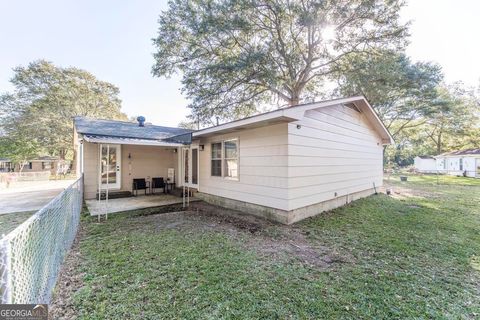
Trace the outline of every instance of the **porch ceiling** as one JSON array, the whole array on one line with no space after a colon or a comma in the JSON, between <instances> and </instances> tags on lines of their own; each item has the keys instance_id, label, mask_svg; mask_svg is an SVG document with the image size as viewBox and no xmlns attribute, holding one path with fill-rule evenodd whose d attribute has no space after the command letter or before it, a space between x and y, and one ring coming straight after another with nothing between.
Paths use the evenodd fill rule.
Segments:
<instances>
[{"instance_id":1,"label":"porch ceiling","mask_svg":"<svg viewBox=\"0 0 480 320\"><path fill-rule=\"evenodd\" d=\"M85 141L95 143L115 144L132 145L158 146L173 147L182 147L184 144L158 140L148 139L131 138L121 137L108 136L90 135L84 135L83 137Z\"/></svg>"}]
</instances>

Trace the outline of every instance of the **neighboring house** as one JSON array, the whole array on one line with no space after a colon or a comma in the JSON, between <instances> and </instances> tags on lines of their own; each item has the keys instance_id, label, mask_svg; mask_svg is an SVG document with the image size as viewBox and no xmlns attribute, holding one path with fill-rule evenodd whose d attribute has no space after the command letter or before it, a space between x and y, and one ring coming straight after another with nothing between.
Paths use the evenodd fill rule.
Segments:
<instances>
[{"instance_id":1,"label":"neighboring house","mask_svg":"<svg viewBox=\"0 0 480 320\"><path fill-rule=\"evenodd\" d=\"M445 153L437 156L435 156L436 162L436 167L438 172L453 175L464 175L469 177L473 177L480 178L480 149L466 149L457 151Z\"/></svg>"},{"instance_id":2,"label":"neighboring house","mask_svg":"<svg viewBox=\"0 0 480 320\"><path fill-rule=\"evenodd\" d=\"M57 174L60 169L60 166L64 165L64 161L61 161L58 157L45 156L34 159L26 161L22 168L20 164L15 164L8 159L0 159L0 172L21 172L37 172L41 172L50 171L51 174Z\"/></svg>"},{"instance_id":3,"label":"neighboring house","mask_svg":"<svg viewBox=\"0 0 480 320\"><path fill-rule=\"evenodd\" d=\"M418 156L414 158L414 167L417 172L424 173L437 173L437 162L435 158L431 156Z\"/></svg>"},{"instance_id":4,"label":"neighboring house","mask_svg":"<svg viewBox=\"0 0 480 320\"><path fill-rule=\"evenodd\" d=\"M14 166L14 164L8 159L4 158L0 158L0 172L10 172L13 170Z\"/></svg>"},{"instance_id":5,"label":"neighboring house","mask_svg":"<svg viewBox=\"0 0 480 320\"><path fill-rule=\"evenodd\" d=\"M195 196L208 202L244 211L284 223L289 224L348 203L353 200L373 194L383 183L383 146L392 143L392 137L364 97L353 97L293 106L196 131L138 123L80 118L74 120L74 144L77 151L79 174L84 174L84 192L86 200L96 198L99 189L106 189L107 176L109 190L132 191L132 178L168 177L169 168L177 187L186 185L196 190Z\"/></svg>"}]
</instances>

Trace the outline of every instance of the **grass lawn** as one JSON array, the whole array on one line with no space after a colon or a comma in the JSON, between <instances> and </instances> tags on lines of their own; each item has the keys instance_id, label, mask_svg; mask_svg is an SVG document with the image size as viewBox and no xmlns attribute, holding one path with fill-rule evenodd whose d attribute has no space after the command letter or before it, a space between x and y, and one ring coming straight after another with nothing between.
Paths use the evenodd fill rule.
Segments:
<instances>
[{"instance_id":1,"label":"grass lawn","mask_svg":"<svg viewBox=\"0 0 480 320\"><path fill-rule=\"evenodd\" d=\"M36 212L34 211L27 211L23 212L18 212L5 214L1 214L0 217L0 238L1 236L2 235L6 235L26 220Z\"/></svg>"},{"instance_id":2,"label":"grass lawn","mask_svg":"<svg viewBox=\"0 0 480 320\"><path fill-rule=\"evenodd\" d=\"M210 319L222 318L249 319L255 318L382 319L475 319L480 317L480 180L446 177L438 185L435 176L410 176L407 183L398 182L398 177L391 177L392 196L380 195L367 198L292 226L281 226L250 217L243 219L231 212L199 203L190 212L157 214L136 212L114 215L107 221L99 224L89 218L83 218L79 240L69 256L57 286L52 308L54 317L89 319Z\"/></svg>"}]
</instances>

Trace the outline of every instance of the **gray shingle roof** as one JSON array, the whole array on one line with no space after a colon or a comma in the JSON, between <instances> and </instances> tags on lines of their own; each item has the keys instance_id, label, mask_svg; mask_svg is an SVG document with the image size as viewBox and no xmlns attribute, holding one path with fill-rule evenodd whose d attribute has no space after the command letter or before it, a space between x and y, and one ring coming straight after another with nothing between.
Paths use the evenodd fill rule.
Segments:
<instances>
[{"instance_id":1,"label":"gray shingle roof","mask_svg":"<svg viewBox=\"0 0 480 320\"><path fill-rule=\"evenodd\" d=\"M131 122L110 120L92 119L84 117L75 117L74 122L77 132L83 134L128 138L134 138L158 140L165 139L192 132L191 130L180 128L158 126L146 123L144 127L140 127L137 122Z\"/></svg>"},{"instance_id":2,"label":"gray shingle roof","mask_svg":"<svg viewBox=\"0 0 480 320\"><path fill-rule=\"evenodd\" d=\"M471 148L473 149L467 149L456 151L445 153L441 155L445 156L464 155L480 155L480 149L475 149Z\"/></svg>"}]
</instances>

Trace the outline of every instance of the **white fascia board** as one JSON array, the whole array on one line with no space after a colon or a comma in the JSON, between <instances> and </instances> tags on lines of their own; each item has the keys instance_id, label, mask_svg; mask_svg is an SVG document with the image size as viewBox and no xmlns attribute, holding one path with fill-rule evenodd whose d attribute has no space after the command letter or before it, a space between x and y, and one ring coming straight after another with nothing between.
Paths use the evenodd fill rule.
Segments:
<instances>
[{"instance_id":1,"label":"white fascia board","mask_svg":"<svg viewBox=\"0 0 480 320\"><path fill-rule=\"evenodd\" d=\"M275 111L266 113L240 120L234 121L217 126L204 129L192 133L192 137L199 137L219 132L229 131L230 130L239 129L243 127L247 127L255 124L263 122L267 122L277 120L284 120L288 122L299 120L302 118L299 118L297 113L292 112L288 109L282 109Z\"/></svg>"}]
</instances>

